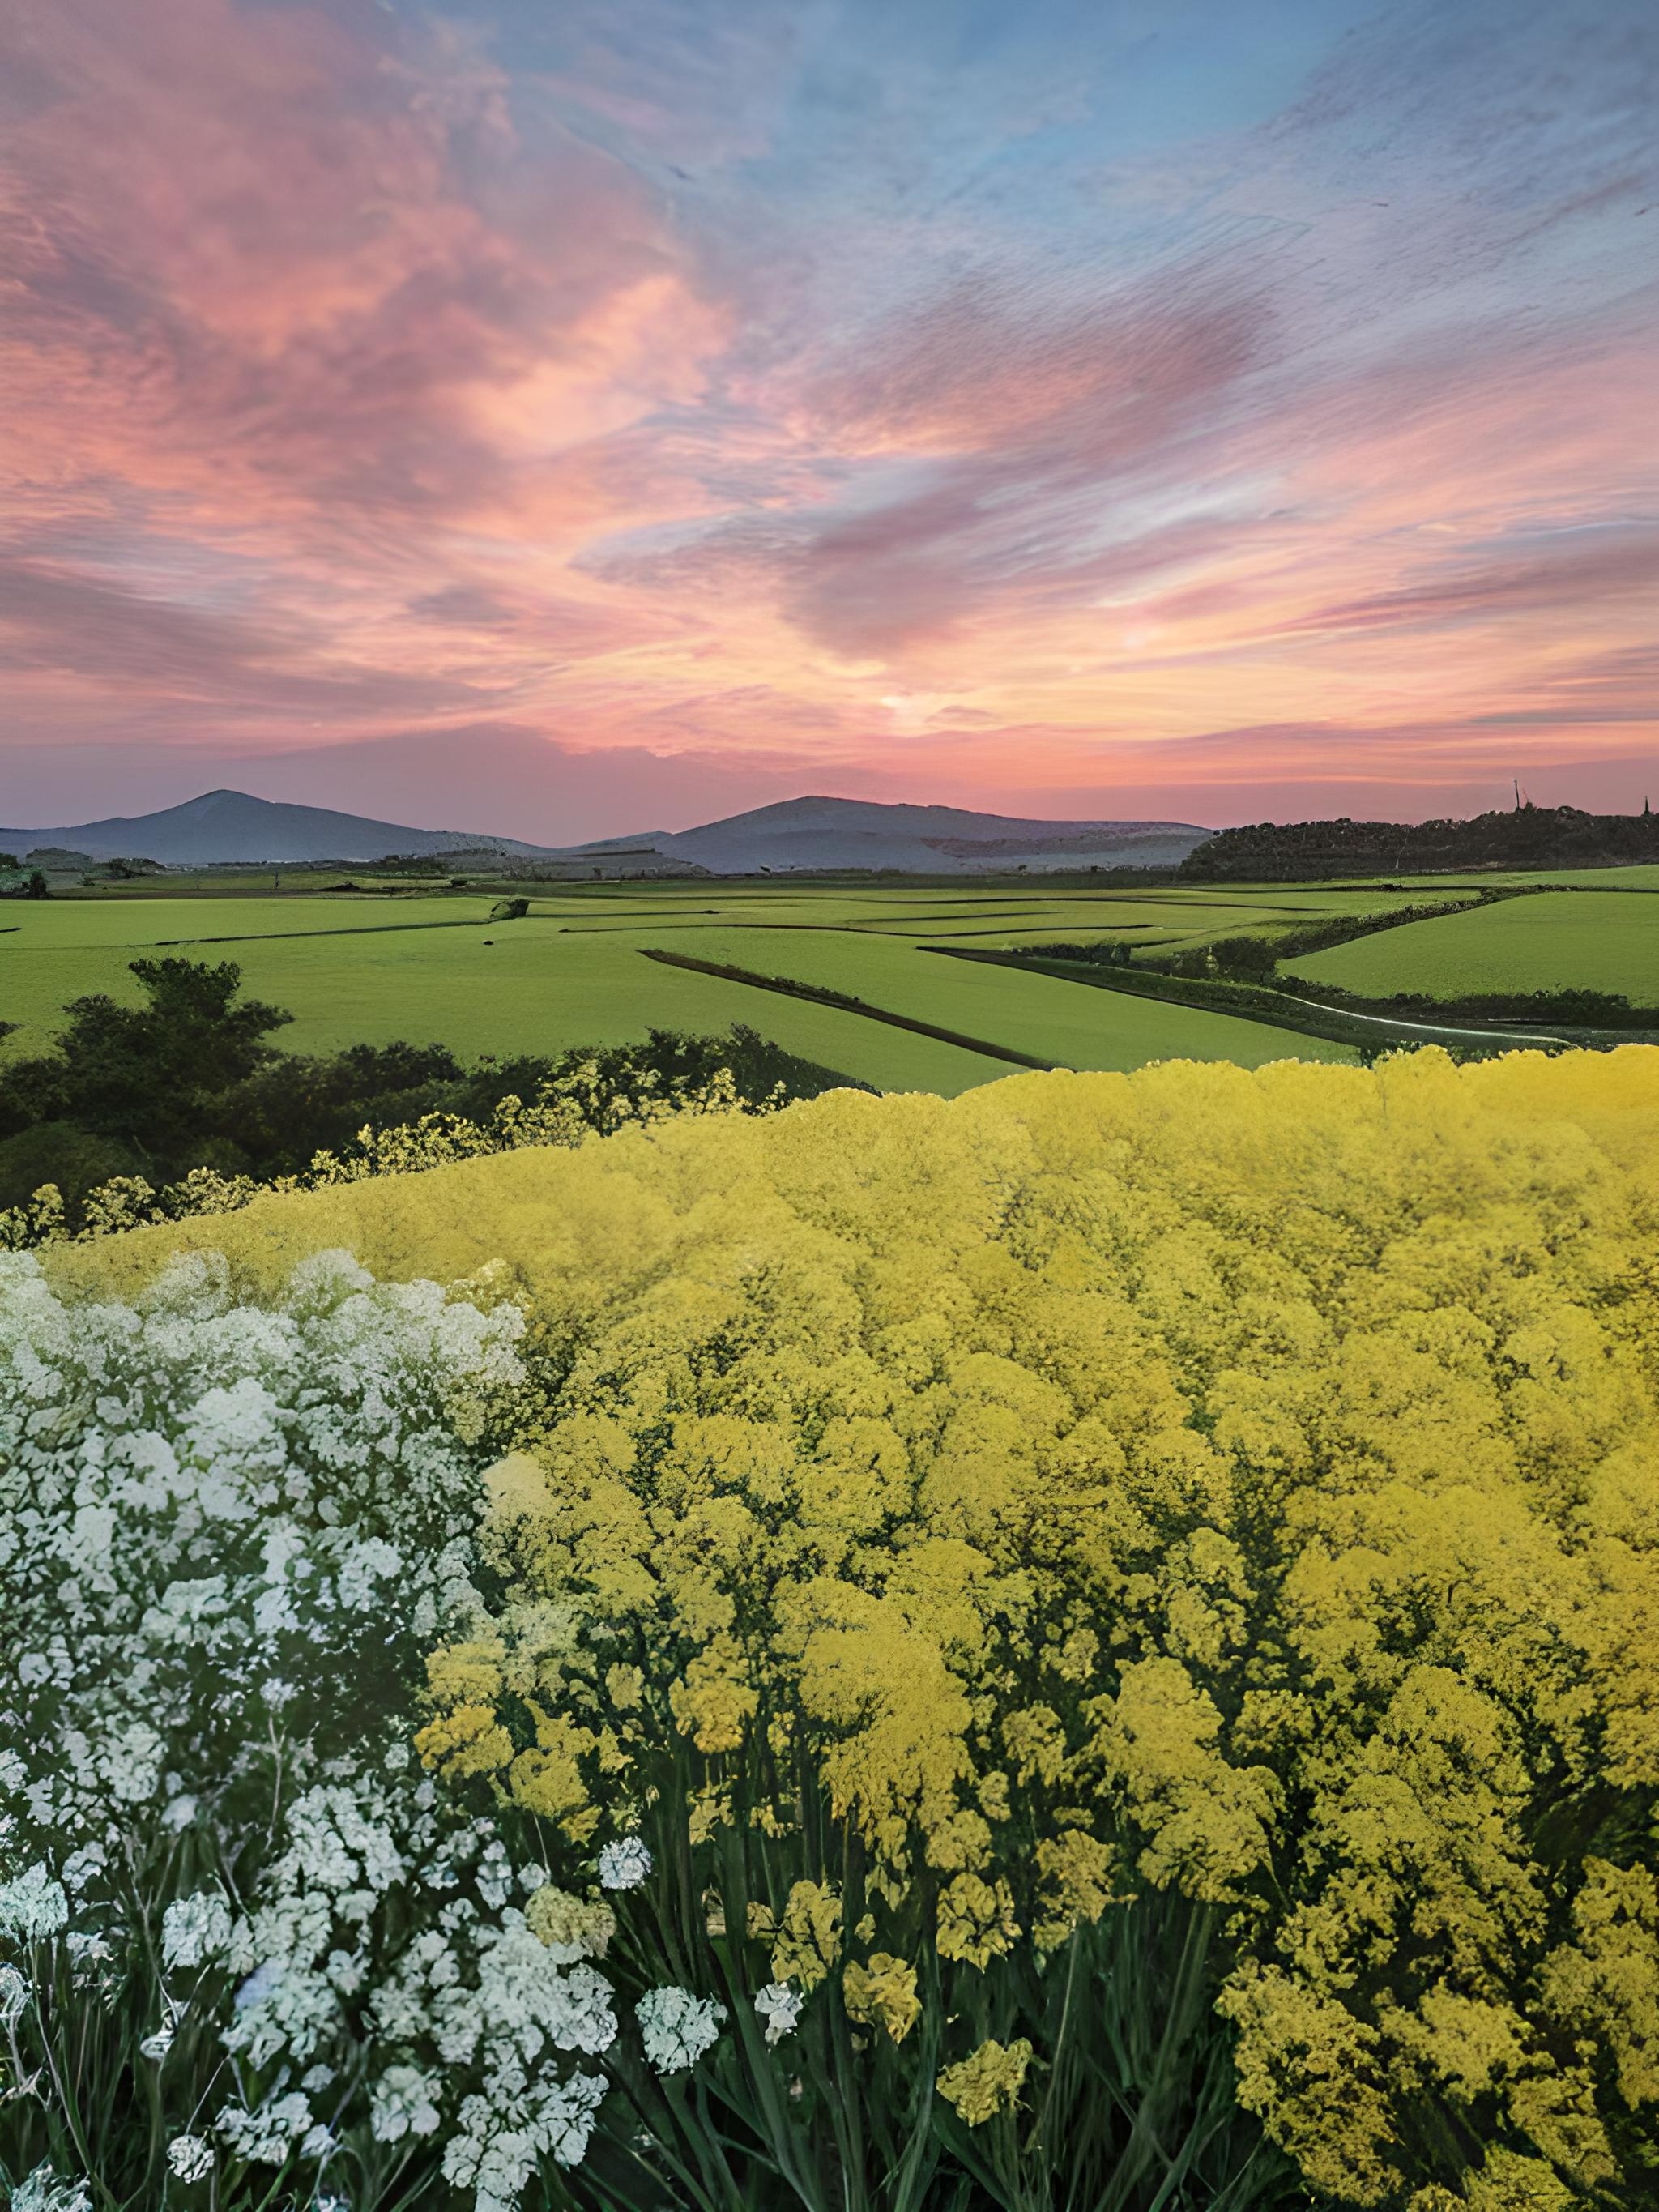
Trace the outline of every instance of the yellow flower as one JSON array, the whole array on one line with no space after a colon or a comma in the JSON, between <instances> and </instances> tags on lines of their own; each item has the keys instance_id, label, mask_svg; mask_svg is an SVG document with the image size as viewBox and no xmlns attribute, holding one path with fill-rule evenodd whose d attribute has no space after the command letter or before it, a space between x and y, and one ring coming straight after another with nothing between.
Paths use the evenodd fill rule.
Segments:
<instances>
[{"instance_id":1,"label":"yellow flower","mask_svg":"<svg viewBox=\"0 0 1659 2212\"><path fill-rule=\"evenodd\" d=\"M773 1978L779 1982L794 1980L809 1992L822 1982L841 1957L842 1909L840 1895L831 1885L800 1881L793 1885L785 1911L780 1917L771 1955Z\"/></svg>"},{"instance_id":2,"label":"yellow flower","mask_svg":"<svg viewBox=\"0 0 1659 2212\"><path fill-rule=\"evenodd\" d=\"M463 1703L418 1730L414 1743L425 1765L453 1777L493 1772L507 1765L514 1756L512 1741L506 1729L497 1723L492 1707Z\"/></svg>"},{"instance_id":3,"label":"yellow flower","mask_svg":"<svg viewBox=\"0 0 1659 2212\"><path fill-rule=\"evenodd\" d=\"M591 1834L598 1820L580 1765L582 1755L595 1750L597 1740L591 1731L556 1713L547 1713L533 1705L529 1707L536 1726L537 1745L520 1751L513 1761L507 1778L510 1794L526 1810L556 1820L574 1839Z\"/></svg>"},{"instance_id":4,"label":"yellow flower","mask_svg":"<svg viewBox=\"0 0 1659 2212\"><path fill-rule=\"evenodd\" d=\"M939 1900L936 1947L940 1954L983 1969L993 1958L1010 1952L1021 1930L1014 1916L1012 1893L1006 1880L989 1884L974 1874L960 1874L944 1887Z\"/></svg>"},{"instance_id":5,"label":"yellow flower","mask_svg":"<svg viewBox=\"0 0 1659 2212\"><path fill-rule=\"evenodd\" d=\"M850 1960L842 1972L842 1998L848 2016L860 2024L882 2028L895 2044L901 2043L921 2015L922 2008L918 1994L915 1966L892 1954L878 1951L864 1964Z\"/></svg>"},{"instance_id":6,"label":"yellow flower","mask_svg":"<svg viewBox=\"0 0 1659 2212\"><path fill-rule=\"evenodd\" d=\"M1139 1862L1148 1880L1160 1888L1176 1880L1192 1894L1214 1901L1227 1898L1266 1859L1276 1796L1273 1777L1265 1767L1236 1768L1219 1747L1220 1717L1208 1692L1196 1687L1185 1667L1172 1658L1147 1659L1124 1669L1117 1699L1106 1701L1095 1748L1108 1774L1119 1782L1150 1838Z\"/></svg>"},{"instance_id":7,"label":"yellow flower","mask_svg":"<svg viewBox=\"0 0 1659 2212\"><path fill-rule=\"evenodd\" d=\"M862 1863L858 1949L913 1950L915 1915L933 1894L947 2013L970 1974L1013 1990L1012 1952L1055 1953L1104 1912L1126 1868L1211 1929L1243 2101L1316 2191L1340 2203L1524 2212L1644 2190L1659 2151L1659 1892L1633 1826L1587 1858L1562 1808L1641 1808L1659 1784L1659 1051L1636 1047L1459 1066L1431 1050L1359 1067L1161 1065L1127 1076L1030 1074L944 1100L832 1094L773 1118L661 1117L579 1149L528 1139L536 1108L507 1117L517 1149L470 1155L471 1136L436 1127L354 1154L325 1187L51 1253L64 1284L130 1289L179 1250L223 1250L238 1293L258 1297L322 1248L521 1304L533 1368L511 1411L473 1391L452 1411L458 1436L511 1435L479 1536L489 1602L432 1667L422 1758L542 1811L568 1841L652 1824L699 1855L694 1893L736 1852L750 1895L791 1900L753 1930L798 1990L841 1964L840 1872ZM1455 2148L1474 2128L1494 2147L1468 2172ZM875 1960L844 1971L863 2004Z\"/></svg>"},{"instance_id":8,"label":"yellow flower","mask_svg":"<svg viewBox=\"0 0 1659 2212\"><path fill-rule=\"evenodd\" d=\"M1037 1705L1012 1711L1002 1721L1001 1732L1018 1782L1024 1783L1035 1778L1048 1784L1059 1779L1066 1760L1065 1734L1060 1717L1050 1706Z\"/></svg>"},{"instance_id":9,"label":"yellow flower","mask_svg":"<svg viewBox=\"0 0 1659 2212\"><path fill-rule=\"evenodd\" d=\"M489 1705L501 1692L501 1648L496 1642L450 1644L428 1656L426 1664L429 1695L440 1708L473 1705Z\"/></svg>"},{"instance_id":10,"label":"yellow flower","mask_svg":"<svg viewBox=\"0 0 1659 2212\"><path fill-rule=\"evenodd\" d=\"M977 2127L1000 2112L1011 2112L1017 2102L1031 2060L1033 2045L1024 2039L1006 2045L988 2039L964 2060L942 2071L937 2078L937 2089L969 2128Z\"/></svg>"},{"instance_id":11,"label":"yellow flower","mask_svg":"<svg viewBox=\"0 0 1659 2212\"><path fill-rule=\"evenodd\" d=\"M1047 1914L1033 1928L1034 1941L1046 1952L1059 1948L1080 1922L1095 1922L1114 1899L1109 1877L1112 1854L1108 1845L1080 1828L1068 1826L1054 1837L1039 1838L1033 1856L1040 1882L1040 1895Z\"/></svg>"},{"instance_id":12,"label":"yellow flower","mask_svg":"<svg viewBox=\"0 0 1659 2212\"><path fill-rule=\"evenodd\" d=\"M599 1901L587 1901L550 1884L538 1887L526 1902L526 1924L542 1943L562 1954L562 1962L568 1963L578 1958L602 1959L615 1932L615 1917L609 1906Z\"/></svg>"},{"instance_id":13,"label":"yellow flower","mask_svg":"<svg viewBox=\"0 0 1659 2212\"><path fill-rule=\"evenodd\" d=\"M746 1726L757 1710L757 1696L748 1680L741 1652L733 1638L721 1636L689 1662L682 1680L670 1686L670 1704L679 1731L691 1736L698 1750L707 1753L736 1751L742 1744Z\"/></svg>"}]
</instances>

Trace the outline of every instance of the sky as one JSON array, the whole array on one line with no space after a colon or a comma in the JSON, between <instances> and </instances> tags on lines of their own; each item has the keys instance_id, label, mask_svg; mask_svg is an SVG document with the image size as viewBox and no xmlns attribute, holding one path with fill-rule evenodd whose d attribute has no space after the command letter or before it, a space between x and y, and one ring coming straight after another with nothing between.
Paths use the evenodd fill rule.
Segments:
<instances>
[{"instance_id":1,"label":"sky","mask_svg":"<svg viewBox=\"0 0 1659 2212\"><path fill-rule=\"evenodd\" d=\"M167 805L220 785L419 823L563 841L692 823L806 793L945 803L1024 814L1235 822L1343 813L1412 819L1532 799L1627 810L1659 788L1659 13L1638 0L0 0L0 822L52 824Z\"/></svg>"}]
</instances>

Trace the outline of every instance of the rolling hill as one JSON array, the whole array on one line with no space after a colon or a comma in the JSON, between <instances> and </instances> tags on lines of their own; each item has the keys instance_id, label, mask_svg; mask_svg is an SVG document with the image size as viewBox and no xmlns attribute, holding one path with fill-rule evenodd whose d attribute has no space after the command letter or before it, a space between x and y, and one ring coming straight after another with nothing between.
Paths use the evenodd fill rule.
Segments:
<instances>
[{"instance_id":1,"label":"rolling hill","mask_svg":"<svg viewBox=\"0 0 1659 2212\"><path fill-rule=\"evenodd\" d=\"M368 861L395 854L427 854L466 849L528 855L545 849L503 836L415 829L325 809L268 801L238 792L220 789L157 812L45 829L0 829L0 848L19 854L34 848L63 848L96 860L143 857L173 866L234 862L297 864L317 861Z\"/></svg>"},{"instance_id":2,"label":"rolling hill","mask_svg":"<svg viewBox=\"0 0 1659 2212\"><path fill-rule=\"evenodd\" d=\"M773 804L682 833L653 832L570 848L568 858L658 854L665 863L688 862L717 874L869 868L938 874L1026 869L1037 871L1104 866L1174 866L1212 834L1191 824L1168 822L1027 819L939 806L882 803L814 796Z\"/></svg>"},{"instance_id":3,"label":"rolling hill","mask_svg":"<svg viewBox=\"0 0 1659 2212\"><path fill-rule=\"evenodd\" d=\"M363 862L394 854L483 854L628 875L684 872L719 875L871 869L939 875L1117 866L1174 866L1212 834L1194 825L1165 822L1025 819L945 807L809 797L770 805L682 832L653 831L571 847L550 848L491 834L416 829L373 818L218 790L158 812L68 825L0 830L0 848L17 853L52 846L100 860L143 856L173 867L240 863Z\"/></svg>"}]
</instances>

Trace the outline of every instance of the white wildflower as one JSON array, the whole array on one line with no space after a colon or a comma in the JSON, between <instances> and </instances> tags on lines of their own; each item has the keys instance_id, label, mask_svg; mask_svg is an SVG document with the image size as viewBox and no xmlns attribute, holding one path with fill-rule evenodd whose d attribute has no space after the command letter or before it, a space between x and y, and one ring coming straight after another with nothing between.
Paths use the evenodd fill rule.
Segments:
<instances>
[{"instance_id":1,"label":"white wildflower","mask_svg":"<svg viewBox=\"0 0 1659 2212\"><path fill-rule=\"evenodd\" d=\"M434 2035L441 2056L451 2065L471 2061L482 2039L533 2065L548 2042L559 2049L598 2054L610 2046L617 2031L608 1984L588 1965L562 1970L516 1914L501 1929L481 1929L477 1990L446 1990L435 1999Z\"/></svg>"},{"instance_id":2,"label":"white wildflower","mask_svg":"<svg viewBox=\"0 0 1659 2212\"><path fill-rule=\"evenodd\" d=\"M803 2007L804 1997L787 1982L772 1982L757 1991L753 1999L754 2008L764 2027L765 2040L769 2045L775 2045L783 2037L794 2032Z\"/></svg>"},{"instance_id":3,"label":"white wildflower","mask_svg":"<svg viewBox=\"0 0 1659 2212\"><path fill-rule=\"evenodd\" d=\"M416 2067L401 2063L387 2069L374 2087L371 2106L371 2131L377 2141L390 2142L400 2141L406 2133L422 2137L436 2131L441 2116L433 2093L436 2085Z\"/></svg>"},{"instance_id":4,"label":"white wildflower","mask_svg":"<svg viewBox=\"0 0 1659 2212\"><path fill-rule=\"evenodd\" d=\"M307 1791L290 1807L286 1819L295 1871L308 1884L336 1893L349 1892L362 1886L378 1893L404 1875L405 1865L383 1820L365 1810L352 1792L342 1788L318 1787Z\"/></svg>"},{"instance_id":5,"label":"white wildflower","mask_svg":"<svg viewBox=\"0 0 1659 2212\"><path fill-rule=\"evenodd\" d=\"M635 2007L643 2039L647 2058L659 2073L667 2073L692 2066L718 2041L720 2025L727 2016L726 2008L716 2001L703 1999L680 1986L670 1985L650 1990Z\"/></svg>"},{"instance_id":6,"label":"white wildflower","mask_svg":"<svg viewBox=\"0 0 1659 2212\"><path fill-rule=\"evenodd\" d=\"M188 2184L204 2179L212 2168L215 2158L210 2146L204 2138L184 2132L172 2139L167 2147L167 2157L173 2173L180 2180Z\"/></svg>"},{"instance_id":7,"label":"white wildflower","mask_svg":"<svg viewBox=\"0 0 1659 2212\"><path fill-rule=\"evenodd\" d=\"M198 1892L170 1903L164 1911L162 1928L163 1960L167 1967L196 1967L223 1953L230 1941L232 1921L228 1905L222 1897L211 1892Z\"/></svg>"},{"instance_id":8,"label":"white wildflower","mask_svg":"<svg viewBox=\"0 0 1659 2212\"><path fill-rule=\"evenodd\" d=\"M653 1863L651 1853L641 1838L633 1836L603 1846L599 1856L599 1878L601 1887L610 1890L623 1891L640 1887L650 1875Z\"/></svg>"},{"instance_id":9,"label":"white wildflower","mask_svg":"<svg viewBox=\"0 0 1659 2212\"><path fill-rule=\"evenodd\" d=\"M246 2053L255 2066L264 2068L283 2051L299 2062L310 2058L337 2020L339 2006L327 1974L293 1961L265 1963L237 1994L234 2018L222 2037L227 2050Z\"/></svg>"},{"instance_id":10,"label":"white wildflower","mask_svg":"<svg viewBox=\"0 0 1659 2212\"><path fill-rule=\"evenodd\" d=\"M187 1977L199 2079L176 2084L187 2112L228 2058L256 2100L216 2100L167 2153L175 2189L208 2179L219 2160L333 2160L339 2130L414 2143L459 2135L481 2212L523 2171L580 2158L605 2084L597 2075L556 2079L556 2053L605 2051L617 2032L609 1984L580 1960L562 1967L513 1907L547 1879L524 1880L491 1824L468 1819L413 1759L413 1681L423 1655L476 1605L473 1544L490 1394L518 1381L521 1316L505 1305L486 1314L431 1285L380 1285L339 1255L306 1266L272 1309L237 1306L222 1261L188 1258L132 1305L56 1297L33 1256L0 1253L0 1617L6 1620L6 1735L29 1753L0 1752L0 1936L64 1942L75 1969L62 1999L67 2025L100 2006L140 1948L129 1876L146 1883L167 1977ZM82 2186L43 2169L12 2189L20 2212L87 2212ZM131 2057L176 2071L187 2056L167 2024L131 2030ZM161 1887L185 1867L235 1866L240 1895ZM0 1971L0 2015L27 2018L33 1995L21 1961ZM117 1835L137 1841L143 1866L110 1847Z\"/></svg>"},{"instance_id":11,"label":"white wildflower","mask_svg":"<svg viewBox=\"0 0 1659 2212\"><path fill-rule=\"evenodd\" d=\"M498 1838L492 1838L482 1855L475 1875L477 1889L484 1903L494 1911L501 1909L512 1893L513 1871L507 1853Z\"/></svg>"},{"instance_id":12,"label":"white wildflower","mask_svg":"<svg viewBox=\"0 0 1659 2212\"><path fill-rule=\"evenodd\" d=\"M85 2183L60 2179L48 2164L43 2163L36 2166L14 2191L10 2198L10 2212L92 2212L92 2197Z\"/></svg>"},{"instance_id":13,"label":"white wildflower","mask_svg":"<svg viewBox=\"0 0 1659 2212\"><path fill-rule=\"evenodd\" d=\"M60 1872L60 1877L67 1892L78 1897L108 1865L108 1855L100 1844L93 1842L75 1851L64 1861Z\"/></svg>"},{"instance_id":14,"label":"white wildflower","mask_svg":"<svg viewBox=\"0 0 1659 2212\"><path fill-rule=\"evenodd\" d=\"M9 1882L0 1883L0 1933L9 1934L25 1944L47 1940L66 1927L69 1917L68 1899L62 1885L52 1877L44 1862L38 1862Z\"/></svg>"},{"instance_id":15,"label":"white wildflower","mask_svg":"<svg viewBox=\"0 0 1659 2212\"><path fill-rule=\"evenodd\" d=\"M562 2166L580 2164L592 2134L595 2112L607 2089L603 2077L578 2073L564 2082L540 2081L520 2090L465 2097L459 2108L459 2130L446 2144L441 2172L450 2183L475 2190L475 2212L513 2212L540 2155L550 2154Z\"/></svg>"},{"instance_id":16,"label":"white wildflower","mask_svg":"<svg viewBox=\"0 0 1659 2212\"><path fill-rule=\"evenodd\" d=\"M538 2128L544 2147L559 2164L569 2167L581 2163L592 2136L597 2111L608 2087L602 2076L578 2073L562 2084L542 2084L535 2094L538 2100Z\"/></svg>"},{"instance_id":17,"label":"white wildflower","mask_svg":"<svg viewBox=\"0 0 1659 2212\"><path fill-rule=\"evenodd\" d=\"M378 1584L403 1572L405 1562L398 1548L379 1538L369 1539L353 1546L340 1560L337 1571L337 1593L340 1604L355 1611L362 1610L377 1602L380 1594Z\"/></svg>"},{"instance_id":18,"label":"white wildflower","mask_svg":"<svg viewBox=\"0 0 1659 2212\"><path fill-rule=\"evenodd\" d=\"M160 1778L166 1747L162 1738L147 1721L138 1720L111 1735L102 1747L100 1763L103 1785L118 1802L129 1806L143 1803L153 1796Z\"/></svg>"},{"instance_id":19,"label":"white wildflower","mask_svg":"<svg viewBox=\"0 0 1659 2212\"><path fill-rule=\"evenodd\" d=\"M248 2161L280 2165L313 2124L309 2101L301 2094L292 2093L252 2111L241 2106L226 2106L218 2116L216 2127L236 2154Z\"/></svg>"}]
</instances>

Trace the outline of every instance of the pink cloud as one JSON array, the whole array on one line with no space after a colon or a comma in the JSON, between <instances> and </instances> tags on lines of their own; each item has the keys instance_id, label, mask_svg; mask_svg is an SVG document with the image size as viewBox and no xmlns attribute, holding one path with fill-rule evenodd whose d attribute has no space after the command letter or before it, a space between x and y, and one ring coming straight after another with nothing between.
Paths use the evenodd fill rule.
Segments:
<instances>
[{"instance_id":1,"label":"pink cloud","mask_svg":"<svg viewBox=\"0 0 1659 2212\"><path fill-rule=\"evenodd\" d=\"M1575 37L1551 64L1563 99L1613 119L1564 141L1516 137L1535 33L1486 56L1429 11L1332 55L1310 91L1270 121L1108 165L1036 151L1048 118L1069 147L1092 111L1052 63L1005 88L963 75L908 136L898 112L921 65L845 76L816 15L641 0L503 27L484 0L468 26L356 0L59 0L8 16L0 45L12 105L0 153L0 647L14 772L107 775L111 758L364 784L396 770L416 805L450 808L487 730L501 806L578 792L594 830L634 828L634 797L659 792L665 814L811 787L1060 811L1058 793L1209 818L1240 793L1395 794L1400 808L1483 790L1515 769L1634 791L1653 752L1653 297L1628 279L1640 168L1628 57Z\"/></svg>"}]
</instances>

